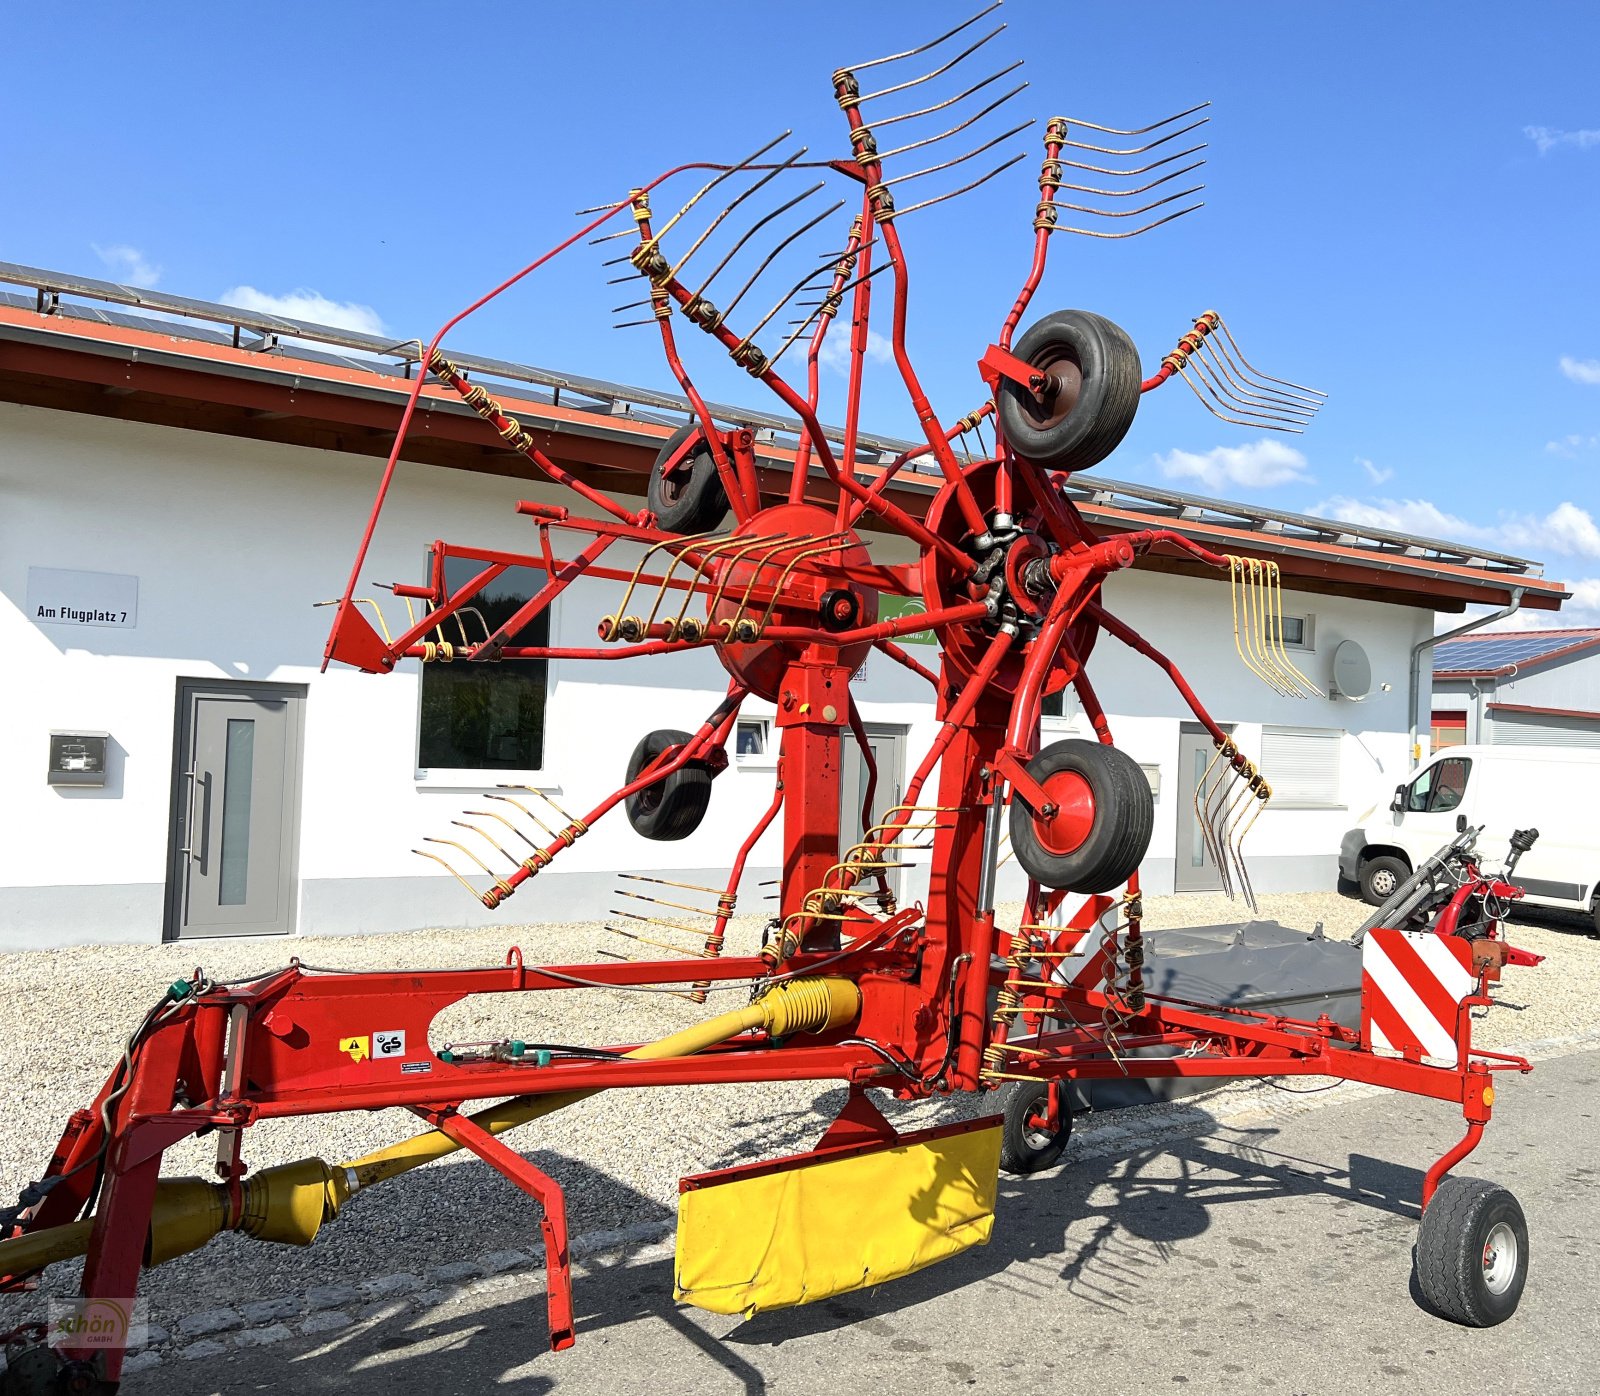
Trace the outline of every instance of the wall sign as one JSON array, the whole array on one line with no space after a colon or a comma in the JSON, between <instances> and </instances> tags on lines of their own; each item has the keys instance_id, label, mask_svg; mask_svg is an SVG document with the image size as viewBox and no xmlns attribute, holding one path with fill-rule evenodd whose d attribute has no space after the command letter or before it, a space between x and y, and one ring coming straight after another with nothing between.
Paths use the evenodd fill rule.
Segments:
<instances>
[{"instance_id":1,"label":"wall sign","mask_svg":"<svg viewBox=\"0 0 1600 1396\"><path fill-rule=\"evenodd\" d=\"M80 732L72 733L52 731L49 736L49 762L47 770L47 785L105 786L106 782L107 749L109 734L105 732Z\"/></svg>"},{"instance_id":2,"label":"wall sign","mask_svg":"<svg viewBox=\"0 0 1600 1396\"><path fill-rule=\"evenodd\" d=\"M138 576L38 567L29 567L26 613L37 624L131 628L137 626Z\"/></svg>"},{"instance_id":3,"label":"wall sign","mask_svg":"<svg viewBox=\"0 0 1600 1396\"><path fill-rule=\"evenodd\" d=\"M927 606L921 597L906 597L880 593L878 616L879 622L926 613ZM937 638L932 630L900 635L897 643L934 646L938 644Z\"/></svg>"}]
</instances>

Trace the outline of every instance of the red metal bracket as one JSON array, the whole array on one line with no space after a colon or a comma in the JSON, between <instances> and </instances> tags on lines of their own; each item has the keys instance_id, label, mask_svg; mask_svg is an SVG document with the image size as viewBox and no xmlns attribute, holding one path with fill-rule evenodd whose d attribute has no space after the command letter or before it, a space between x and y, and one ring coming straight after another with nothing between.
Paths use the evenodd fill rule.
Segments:
<instances>
[{"instance_id":1,"label":"red metal bracket","mask_svg":"<svg viewBox=\"0 0 1600 1396\"><path fill-rule=\"evenodd\" d=\"M571 1347L575 1341L567 1225L563 1191L558 1183L451 1106L442 1108L419 1108L417 1113L456 1143L468 1148L538 1202L544 1212L540 1222L545 1253L548 1320L551 1347L555 1352Z\"/></svg>"}]
</instances>

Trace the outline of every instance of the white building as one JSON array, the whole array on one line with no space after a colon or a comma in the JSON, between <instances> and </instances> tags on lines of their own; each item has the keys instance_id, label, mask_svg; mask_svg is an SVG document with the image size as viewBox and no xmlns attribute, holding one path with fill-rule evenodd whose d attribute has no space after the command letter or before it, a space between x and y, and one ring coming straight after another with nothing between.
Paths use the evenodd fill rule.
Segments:
<instances>
[{"instance_id":1,"label":"white building","mask_svg":"<svg viewBox=\"0 0 1600 1396\"><path fill-rule=\"evenodd\" d=\"M1464 743L1600 747L1600 628L1483 632L1440 642L1434 650L1432 723L1434 746Z\"/></svg>"},{"instance_id":2,"label":"white building","mask_svg":"<svg viewBox=\"0 0 1600 1396\"><path fill-rule=\"evenodd\" d=\"M441 838L472 839L451 825L497 784L530 784L579 814L619 786L633 745L649 728L695 728L723 695L727 678L710 650L618 664L553 661L544 667L407 665L383 678L320 665L330 612L314 605L340 593L415 366L365 337L0 264L0 355L0 460L7 494L0 531L0 640L13 668L0 744L7 810L0 856L0 948L214 934L348 932L605 915L623 870L715 885L773 795L771 711L752 701L703 825L681 843L646 842L616 812L494 914L414 848L437 851L487 885ZM1566 593L1524 560L1082 476L1071 494L1099 530L1171 526L1207 545L1280 562L1297 665L1329 693L1334 652L1353 639L1371 666L1367 697L1280 698L1247 672L1236 655L1227 581L1175 559L1110 578L1107 604L1174 658L1247 752L1258 753L1278 793L1246 846L1258 890L1332 887L1340 838L1352 817L1409 769L1408 728L1429 697L1409 691L1413 654L1434 635L1434 612L1503 602L1519 587L1524 608L1556 609ZM428 389L362 580L419 582L432 539L528 553L537 544L516 500L573 501L544 483L451 393ZM1119 739L1158 787L1156 832L1142 875L1153 893L1215 886L1191 802L1212 749L1169 684L1148 662L1104 636L1089 666ZM568 469L634 497L684 405L667 395L465 359ZM905 780L935 732L929 687L917 676L874 653L856 690L890 788ZM552 609L553 644L589 645L616 595L613 584L580 580ZM768 461L782 460L787 422L758 412L718 407L723 419L756 427ZM776 828L754 850L740 908L760 906L755 884L775 874ZM933 494L929 477L908 469L891 488L897 501L920 510ZM1070 710L1045 722L1054 731L1087 730ZM404 605L365 587L395 624Z\"/></svg>"}]
</instances>

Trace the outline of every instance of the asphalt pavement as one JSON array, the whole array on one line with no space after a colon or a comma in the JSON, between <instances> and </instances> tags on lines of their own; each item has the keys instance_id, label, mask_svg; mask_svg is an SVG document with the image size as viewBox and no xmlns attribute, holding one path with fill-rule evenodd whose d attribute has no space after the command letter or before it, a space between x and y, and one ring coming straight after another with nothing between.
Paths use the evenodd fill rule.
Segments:
<instances>
[{"instance_id":1,"label":"asphalt pavement","mask_svg":"<svg viewBox=\"0 0 1600 1396\"><path fill-rule=\"evenodd\" d=\"M1527 1210L1531 1240L1530 1279L1519 1313L1493 1330L1462 1329L1425 1311L1409 1277L1422 1170L1461 1135L1459 1111L1440 1103L1386 1093L1256 1122L1238 1117L1201 1134L1076 1160L1029 1179L1004 1179L993 1242L895 1284L741 1322L673 1304L670 1247L648 1246L597 1261L576 1278L578 1345L559 1355L545 1351L544 1300L538 1276L353 1323L335 1331L189 1360L177 1355L125 1381L127 1396L209 1396L213 1393L486 1393L641 1396L874 1391L1345 1393L1591 1393L1600 1389L1600 1187L1600 1051L1543 1060L1530 1078L1502 1077L1495 1117L1483 1144L1459 1171L1509 1186Z\"/></svg>"}]
</instances>

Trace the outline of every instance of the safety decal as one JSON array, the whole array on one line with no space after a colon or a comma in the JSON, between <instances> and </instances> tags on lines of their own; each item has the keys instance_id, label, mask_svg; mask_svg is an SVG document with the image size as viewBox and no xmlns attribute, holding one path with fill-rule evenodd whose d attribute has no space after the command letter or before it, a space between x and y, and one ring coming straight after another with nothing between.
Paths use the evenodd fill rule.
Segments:
<instances>
[{"instance_id":1,"label":"safety decal","mask_svg":"<svg viewBox=\"0 0 1600 1396\"><path fill-rule=\"evenodd\" d=\"M357 1063L370 1057L369 1044L369 1038L364 1035L341 1038L339 1042L339 1051L349 1056L352 1061Z\"/></svg>"}]
</instances>

